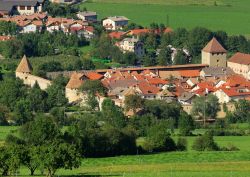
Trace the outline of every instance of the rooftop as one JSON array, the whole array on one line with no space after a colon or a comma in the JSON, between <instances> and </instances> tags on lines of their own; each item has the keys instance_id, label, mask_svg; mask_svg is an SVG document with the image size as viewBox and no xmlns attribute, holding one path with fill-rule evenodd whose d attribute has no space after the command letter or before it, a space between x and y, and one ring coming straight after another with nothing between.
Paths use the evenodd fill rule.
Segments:
<instances>
[{"instance_id":1,"label":"rooftop","mask_svg":"<svg viewBox=\"0 0 250 177\"><path fill-rule=\"evenodd\" d=\"M213 39L204 47L202 51L210 53L226 53L227 51L218 41L214 36Z\"/></svg>"},{"instance_id":2,"label":"rooftop","mask_svg":"<svg viewBox=\"0 0 250 177\"><path fill-rule=\"evenodd\" d=\"M239 53L237 53L231 57L228 61L230 62L246 65L250 65L250 54L248 54L237 52Z\"/></svg>"}]
</instances>

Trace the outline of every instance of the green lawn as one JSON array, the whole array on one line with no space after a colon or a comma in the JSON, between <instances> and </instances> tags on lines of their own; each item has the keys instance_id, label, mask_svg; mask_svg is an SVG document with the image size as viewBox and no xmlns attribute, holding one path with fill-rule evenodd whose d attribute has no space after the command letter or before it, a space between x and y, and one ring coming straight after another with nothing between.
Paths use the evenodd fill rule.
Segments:
<instances>
[{"instance_id":1,"label":"green lawn","mask_svg":"<svg viewBox=\"0 0 250 177\"><path fill-rule=\"evenodd\" d=\"M216 1L218 6L213 5L214 1L207 1L187 0L189 1L179 0L176 1L172 0L168 1L160 0L155 1L145 0L92 0L91 2L83 3L80 7L85 7L89 10L98 11L99 19L103 18L107 16L116 15L122 15L126 16L133 22L143 25L147 26L153 22L163 23L167 24L167 15L169 18L169 26L175 29L179 27L184 27L189 29L198 26L206 27L212 30L224 30L231 34L239 34L250 35L250 15L249 11L250 1L248 0L224 0ZM178 5L181 3L183 4L183 2L189 2L184 5Z\"/></svg>"},{"instance_id":2,"label":"green lawn","mask_svg":"<svg viewBox=\"0 0 250 177\"><path fill-rule=\"evenodd\" d=\"M250 136L216 136L215 141L221 146L226 146L229 144L233 144L238 147L241 151L229 152L198 152L191 150L191 146L195 138L196 137L187 137L188 141L188 152L180 152L162 153L147 155L122 156L118 157L102 158L87 158L82 160L82 164L80 168L72 170L59 170L56 175L63 176L72 176L70 175L79 176L116 176L139 177L156 177L154 176L163 177L169 177L167 176L177 177L246 177L250 176ZM8 127L0 126L0 142L4 140L8 133L17 133L17 127ZM20 176L26 176L30 173L26 168L22 167L20 171ZM143 138L140 138L138 142L143 143ZM40 173L38 170L36 174Z\"/></svg>"}]
</instances>

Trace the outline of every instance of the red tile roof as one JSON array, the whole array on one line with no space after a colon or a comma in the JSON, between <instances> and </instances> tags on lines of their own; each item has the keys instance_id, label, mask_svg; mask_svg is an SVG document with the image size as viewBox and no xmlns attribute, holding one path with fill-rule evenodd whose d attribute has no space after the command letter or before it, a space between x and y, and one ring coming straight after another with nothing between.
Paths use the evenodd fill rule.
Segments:
<instances>
[{"instance_id":1,"label":"red tile roof","mask_svg":"<svg viewBox=\"0 0 250 177\"><path fill-rule=\"evenodd\" d=\"M14 39L14 37L8 36L0 36L0 41L6 41Z\"/></svg>"},{"instance_id":2,"label":"red tile roof","mask_svg":"<svg viewBox=\"0 0 250 177\"><path fill-rule=\"evenodd\" d=\"M225 53L227 52L223 47L217 40L214 36L213 39L204 47L202 51L208 52L211 53Z\"/></svg>"},{"instance_id":3,"label":"red tile roof","mask_svg":"<svg viewBox=\"0 0 250 177\"><path fill-rule=\"evenodd\" d=\"M139 89L141 90L142 94L147 95L153 94L157 94L160 90L160 89L154 86L150 85L149 84L145 82L142 82L138 84Z\"/></svg>"},{"instance_id":4,"label":"red tile roof","mask_svg":"<svg viewBox=\"0 0 250 177\"><path fill-rule=\"evenodd\" d=\"M110 38L112 38L113 40L113 38L117 39L121 39L121 38L125 33L126 32L115 31L113 32L112 32L108 34Z\"/></svg>"},{"instance_id":5,"label":"red tile roof","mask_svg":"<svg viewBox=\"0 0 250 177\"><path fill-rule=\"evenodd\" d=\"M236 88L232 88L228 89L224 88L221 88L222 91L230 97L237 96L239 96L250 95L250 92L241 92Z\"/></svg>"},{"instance_id":6,"label":"red tile roof","mask_svg":"<svg viewBox=\"0 0 250 177\"><path fill-rule=\"evenodd\" d=\"M239 53L237 53L231 57L228 61L230 62L246 65L250 65L250 54L246 54L238 52Z\"/></svg>"},{"instance_id":7,"label":"red tile roof","mask_svg":"<svg viewBox=\"0 0 250 177\"><path fill-rule=\"evenodd\" d=\"M181 77L189 77L187 78L192 77L199 77L200 75L200 70L180 70L179 72Z\"/></svg>"},{"instance_id":8,"label":"red tile roof","mask_svg":"<svg viewBox=\"0 0 250 177\"><path fill-rule=\"evenodd\" d=\"M95 72L90 72L85 75L91 80L99 80L103 78L104 76Z\"/></svg>"},{"instance_id":9,"label":"red tile roof","mask_svg":"<svg viewBox=\"0 0 250 177\"><path fill-rule=\"evenodd\" d=\"M83 75L84 74L78 73L76 73L76 72L72 74L70 79L67 85L66 84L66 88L75 89L77 89L81 87L81 86L84 82L85 81L81 79Z\"/></svg>"}]
</instances>

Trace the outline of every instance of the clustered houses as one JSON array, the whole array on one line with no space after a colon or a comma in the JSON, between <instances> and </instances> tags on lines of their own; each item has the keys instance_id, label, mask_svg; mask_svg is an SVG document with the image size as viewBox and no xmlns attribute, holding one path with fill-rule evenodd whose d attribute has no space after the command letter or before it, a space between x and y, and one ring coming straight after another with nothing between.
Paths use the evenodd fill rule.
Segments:
<instances>
[{"instance_id":1,"label":"clustered houses","mask_svg":"<svg viewBox=\"0 0 250 177\"><path fill-rule=\"evenodd\" d=\"M151 69L144 68L136 70L109 70L104 74L100 74L94 71L87 73L76 73L72 74L71 78L66 88L66 95L71 103L80 102L84 103L84 94L79 91L79 87L83 84L85 79L96 80L96 79L101 80L102 84L108 89L108 96L119 106L124 106L125 97L132 94L140 95L143 99L153 99L166 100L166 102L170 102L173 100L180 102L184 108L192 106L193 99L198 96L203 96L209 94L214 94L218 99L220 103L229 103L230 101L242 99L250 99L250 81L242 75L235 72L233 68L226 67L225 59L226 51L214 37L202 51L204 54L202 60L208 67L204 67L203 69L189 69L185 70L163 71L165 70L158 71ZM105 99L98 95L98 101ZM89 74L93 75L94 77L89 76ZM190 113L190 109L186 111Z\"/></svg>"},{"instance_id":2,"label":"clustered houses","mask_svg":"<svg viewBox=\"0 0 250 177\"><path fill-rule=\"evenodd\" d=\"M48 31L49 32L59 31L63 31L64 33L71 34L83 35L88 39L92 38L94 34L94 29L92 26L88 26L88 22L86 21L78 20L63 18L54 18L50 16L49 16L45 13L35 13L31 15L20 15L8 17L0 18L0 22L1 21L13 22L16 23L19 29L17 30L21 33L25 33L38 32L42 30L43 29Z\"/></svg>"},{"instance_id":3,"label":"clustered houses","mask_svg":"<svg viewBox=\"0 0 250 177\"><path fill-rule=\"evenodd\" d=\"M44 1L45 0L0 0L0 17L9 16L7 15L22 14L20 15L26 14L26 15L35 13L40 12L42 12L42 8Z\"/></svg>"},{"instance_id":4,"label":"clustered houses","mask_svg":"<svg viewBox=\"0 0 250 177\"><path fill-rule=\"evenodd\" d=\"M112 17L108 17L102 21L103 25L103 27L107 30L120 30L124 28L124 27L128 25L128 23L129 19L123 16L114 16Z\"/></svg>"},{"instance_id":5,"label":"clustered houses","mask_svg":"<svg viewBox=\"0 0 250 177\"><path fill-rule=\"evenodd\" d=\"M120 31L113 31L108 34L108 36L112 39L118 40L119 41L115 43L116 47L117 45L123 53L130 52L136 53L135 54L136 56L140 58L144 56L145 52L144 45L139 39L140 36L147 33L151 33L153 32L156 34L164 33L168 33L172 32L172 30L171 28L167 28L162 31L158 30L144 29L136 29L130 30L126 32ZM177 52L173 52L173 55L176 55ZM170 47L171 49L171 46Z\"/></svg>"}]
</instances>

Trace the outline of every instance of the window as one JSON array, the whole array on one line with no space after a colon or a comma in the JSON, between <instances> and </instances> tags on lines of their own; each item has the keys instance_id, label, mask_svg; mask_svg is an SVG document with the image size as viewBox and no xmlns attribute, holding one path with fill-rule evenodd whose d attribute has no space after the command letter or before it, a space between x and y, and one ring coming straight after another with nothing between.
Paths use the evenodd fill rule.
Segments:
<instances>
[{"instance_id":1,"label":"window","mask_svg":"<svg viewBox=\"0 0 250 177\"><path fill-rule=\"evenodd\" d=\"M20 10L25 10L25 6L20 6Z\"/></svg>"},{"instance_id":2,"label":"window","mask_svg":"<svg viewBox=\"0 0 250 177\"><path fill-rule=\"evenodd\" d=\"M31 10L31 6L27 6L27 10Z\"/></svg>"}]
</instances>

